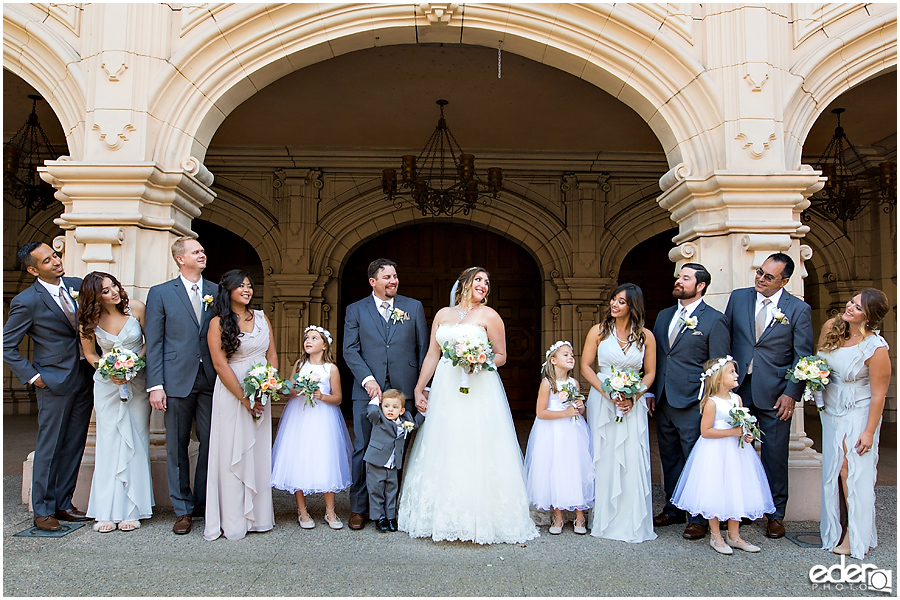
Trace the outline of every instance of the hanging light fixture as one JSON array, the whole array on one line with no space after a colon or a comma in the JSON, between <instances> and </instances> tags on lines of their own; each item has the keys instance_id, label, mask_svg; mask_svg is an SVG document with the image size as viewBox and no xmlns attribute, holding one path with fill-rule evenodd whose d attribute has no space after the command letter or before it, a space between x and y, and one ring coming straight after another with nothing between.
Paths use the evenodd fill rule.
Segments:
<instances>
[{"instance_id":1,"label":"hanging light fixture","mask_svg":"<svg viewBox=\"0 0 900 600\"><path fill-rule=\"evenodd\" d=\"M453 215L459 213L467 215L475 208L479 199L489 197L495 200L502 187L502 169L496 167L488 168L487 183L477 177L474 164L475 156L463 152L448 127L444 115L444 108L449 102L445 100L436 100L441 110L437 126L420 155L405 155L401 156L400 181L396 169L384 169L382 173L382 185L384 194L397 207L401 206L403 198L409 197L423 216Z\"/></svg>"},{"instance_id":2,"label":"hanging light fixture","mask_svg":"<svg viewBox=\"0 0 900 600\"><path fill-rule=\"evenodd\" d=\"M896 163L884 161L873 167L865 161L846 135L840 120L845 108L836 108L831 111L837 118L837 126L831 139L824 152L815 165L815 169L820 170L828 179L824 187L810 198L811 204L810 209L825 218L845 225L848 221L856 219L868 205L881 205L886 213L892 212L896 205Z\"/></svg>"},{"instance_id":3,"label":"hanging light fixture","mask_svg":"<svg viewBox=\"0 0 900 600\"><path fill-rule=\"evenodd\" d=\"M43 166L45 160L55 160L61 154L55 150L41 126L36 113L36 102L44 99L40 96L31 94L27 97L33 101L32 110L25 123L4 146L4 200L15 208L24 209L30 212L38 212L52 206L55 200L53 187L41 179L37 171L37 166Z\"/></svg>"}]
</instances>

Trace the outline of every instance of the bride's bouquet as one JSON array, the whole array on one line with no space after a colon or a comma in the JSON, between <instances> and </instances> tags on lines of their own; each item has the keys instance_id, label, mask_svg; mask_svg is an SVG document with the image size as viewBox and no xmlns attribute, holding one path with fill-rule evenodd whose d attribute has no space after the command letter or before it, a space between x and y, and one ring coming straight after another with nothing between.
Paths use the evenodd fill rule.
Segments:
<instances>
[{"instance_id":1,"label":"bride's bouquet","mask_svg":"<svg viewBox=\"0 0 900 600\"><path fill-rule=\"evenodd\" d=\"M252 366L243 380L242 385L244 393L250 401L251 409L254 407L257 400L264 406L270 401L276 398L275 394L281 392L285 386L285 382L279 379L277 371L273 366L265 363L259 363ZM253 417L258 419L261 417Z\"/></svg>"},{"instance_id":2,"label":"bride's bouquet","mask_svg":"<svg viewBox=\"0 0 900 600\"><path fill-rule=\"evenodd\" d=\"M112 377L129 381L135 377L146 364L145 358L139 356L131 350L116 347L103 354L95 366L102 378L108 381ZM129 399L127 384L120 384L119 389L119 397L124 402Z\"/></svg>"},{"instance_id":3,"label":"bride's bouquet","mask_svg":"<svg viewBox=\"0 0 900 600\"><path fill-rule=\"evenodd\" d=\"M744 448L744 435L749 434L753 435L756 439L761 439L762 433L757 424L757 419L749 413L749 409L745 407L735 406L729 412L729 418L727 424L733 427L741 427L743 433L740 437L740 446Z\"/></svg>"},{"instance_id":4,"label":"bride's bouquet","mask_svg":"<svg viewBox=\"0 0 900 600\"><path fill-rule=\"evenodd\" d=\"M585 398L571 381L568 381L560 386L559 397L561 403L574 405L577 399L583 402ZM580 415L572 416L572 422L577 423Z\"/></svg>"},{"instance_id":5,"label":"bride's bouquet","mask_svg":"<svg viewBox=\"0 0 900 600\"><path fill-rule=\"evenodd\" d=\"M642 385L641 374L633 369L626 369L619 372L613 365L612 370L612 374L601 383L601 389L608 394L611 398L616 395L626 399L633 399L646 390L646 386ZM615 422L622 422L624 414L617 406Z\"/></svg>"},{"instance_id":6,"label":"bride's bouquet","mask_svg":"<svg viewBox=\"0 0 900 600\"><path fill-rule=\"evenodd\" d=\"M459 391L464 394L468 394L470 386L470 375L475 374L483 370L494 371L496 367L493 361L494 353L491 342L486 342L475 339L459 338L455 340L445 342L442 346L442 356L451 361L452 366L462 366L462 372Z\"/></svg>"},{"instance_id":7,"label":"bride's bouquet","mask_svg":"<svg viewBox=\"0 0 900 600\"><path fill-rule=\"evenodd\" d=\"M785 378L795 383L807 382L801 399L805 402L814 401L818 412L824 411L824 400L822 392L830 380L831 371L825 359L816 355L801 358L795 367L786 371Z\"/></svg>"},{"instance_id":8,"label":"bride's bouquet","mask_svg":"<svg viewBox=\"0 0 900 600\"><path fill-rule=\"evenodd\" d=\"M305 396L305 404L311 407L315 406L315 401L312 395L320 388L321 378L315 373L310 372L302 376L297 372L290 378L284 382L284 388L281 392L288 394L296 392Z\"/></svg>"}]
</instances>

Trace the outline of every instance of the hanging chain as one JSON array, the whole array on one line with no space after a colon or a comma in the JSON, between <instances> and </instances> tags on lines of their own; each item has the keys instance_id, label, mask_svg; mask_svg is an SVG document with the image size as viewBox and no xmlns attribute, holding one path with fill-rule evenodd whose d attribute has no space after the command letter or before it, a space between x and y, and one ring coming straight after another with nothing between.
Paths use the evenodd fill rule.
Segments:
<instances>
[{"instance_id":1,"label":"hanging chain","mask_svg":"<svg viewBox=\"0 0 900 600\"><path fill-rule=\"evenodd\" d=\"M502 40L498 42L498 79L502 78L501 77L502 71L501 52L502 54Z\"/></svg>"}]
</instances>

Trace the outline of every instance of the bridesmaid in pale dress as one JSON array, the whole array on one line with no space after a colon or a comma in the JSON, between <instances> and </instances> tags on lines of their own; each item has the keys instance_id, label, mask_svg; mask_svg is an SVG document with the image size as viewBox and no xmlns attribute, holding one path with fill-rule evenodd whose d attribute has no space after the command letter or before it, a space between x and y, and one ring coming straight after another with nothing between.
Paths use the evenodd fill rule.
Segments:
<instances>
[{"instance_id":1,"label":"bridesmaid in pale dress","mask_svg":"<svg viewBox=\"0 0 900 600\"><path fill-rule=\"evenodd\" d=\"M635 399L613 398L601 390L602 382L612 374L612 366L618 370L631 369L642 373L643 390L647 390L655 378L656 360L655 337L644 326L644 305L642 291L634 284L624 283L613 292L608 311L601 323L593 326L587 334L581 358L581 373L591 386L587 404L587 420L592 432L596 498L591 515L591 536L636 543L656 539L652 523L651 484L647 405L642 391ZM595 374L592 366L596 359L599 369ZM622 415L621 421L616 421L617 415Z\"/></svg>"},{"instance_id":2,"label":"bridesmaid in pale dress","mask_svg":"<svg viewBox=\"0 0 900 600\"><path fill-rule=\"evenodd\" d=\"M248 531L257 532L270 531L274 525L274 514L270 484L272 435L271 409L257 401L253 406L243 392L242 382L250 368L259 363L267 363L278 369L278 359L271 327L263 312L251 310L250 305L253 295L253 285L246 271L232 270L222 276L214 304L215 315L210 322L208 340L212 360L217 373L213 395L204 539L213 540L224 534L227 539L242 539Z\"/></svg>"},{"instance_id":3,"label":"bridesmaid in pale dress","mask_svg":"<svg viewBox=\"0 0 900 600\"><path fill-rule=\"evenodd\" d=\"M891 365L887 343L876 329L889 311L889 304L884 292L870 287L854 296L847 304L844 312L824 323L819 342L819 355L826 359L832 372L824 392L825 410L821 413L823 446L823 482L820 529L824 549L862 560L869 548L877 546L875 515L875 487L879 437L883 410L891 375ZM847 522L842 522L842 515L847 515Z\"/></svg>"},{"instance_id":4,"label":"bridesmaid in pale dress","mask_svg":"<svg viewBox=\"0 0 900 600\"><path fill-rule=\"evenodd\" d=\"M128 382L114 377L109 381L94 373L94 406L96 418L96 441L95 464L86 515L95 519L94 530L106 534L117 528L122 531L132 531L140 527L140 519L151 518L153 498L149 456L149 428L150 408L144 374L142 370ZM82 349L89 364L96 366L100 358L96 345L104 353L116 347L129 350L143 357L145 350L143 331L145 305L138 300L130 300L118 280L111 273L93 272L84 277L78 296ZM121 400L120 387L126 385L128 400Z\"/></svg>"}]
</instances>

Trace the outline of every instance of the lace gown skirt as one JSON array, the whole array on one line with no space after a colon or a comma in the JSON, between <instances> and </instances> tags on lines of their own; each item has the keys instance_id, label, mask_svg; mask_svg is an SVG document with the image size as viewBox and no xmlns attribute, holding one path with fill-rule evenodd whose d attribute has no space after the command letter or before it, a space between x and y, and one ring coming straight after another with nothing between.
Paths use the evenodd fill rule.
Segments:
<instances>
[{"instance_id":1,"label":"lace gown skirt","mask_svg":"<svg viewBox=\"0 0 900 600\"><path fill-rule=\"evenodd\" d=\"M266 407L260 420L255 420L236 397L228 391L217 376L214 388L210 439L204 538L211 541L224 534L227 539L242 539L248 531L269 531L274 525L274 515L270 483L271 469L271 407ZM269 342L268 329L262 313L256 310L254 331L241 335L241 346L228 362L240 383L254 364L267 362L265 355Z\"/></svg>"},{"instance_id":2,"label":"lace gown skirt","mask_svg":"<svg viewBox=\"0 0 900 600\"><path fill-rule=\"evenodd\" d=\"M522 542L539 536L530 514L524 478L523 460L502 383L496 372L482 372L470 378L470 394L459 393L461 369L453 367L443 358L437 367L431 389L427 418L417 435L406 466L398 513L399 528L414 537L429 537L436 541L449 540L473 541L480 544ZM456 338L461 334L486 335L482 328L470 325L441 326L438 331L438 342Z\"/></svg>"},{"instance_id":3,"label":"lace gown skirt","mask_svg":"<svg viewBox=\"0 0 900 600\"><path fill-rule=\"evenodd\" d=\"M120 386L104 380L96 373L94 377L94 405L96 417L96 446L94 470L86 515L100 521L118 522L151 518L154 503L149 458L149 422L151 409L144 376L142 372L126 384L129 398L125 403L120 400ZM116 346L139 352L143 344L143 336L139 322L131 316L118 335L112 335L99 328L95 328L95 336L104 353Z\"/></svg>"},{"instance_id":4,"label":"lace gown skirt","mask_svg":"<svg viewBox=\"0 0 900 600\"><path fill-rule=\"evenodd\" d=\"M620 422L616 422L615 404L604 397L599 390L591 388L587 401L586 415L591 429L595 478L595 501L590 524L592 536L634 543L656 539L652 523L652 495L647 406L643 396ZM624 353L611 335L599 343L598 350L598 377L602 381L611 375L611 367L615 366L617 370L630 369L641 371L643 367L643 351L633 345Z\"/></svg>"}]
</instances>

